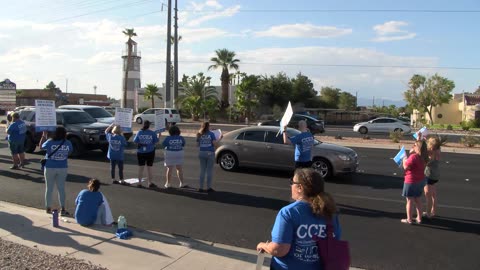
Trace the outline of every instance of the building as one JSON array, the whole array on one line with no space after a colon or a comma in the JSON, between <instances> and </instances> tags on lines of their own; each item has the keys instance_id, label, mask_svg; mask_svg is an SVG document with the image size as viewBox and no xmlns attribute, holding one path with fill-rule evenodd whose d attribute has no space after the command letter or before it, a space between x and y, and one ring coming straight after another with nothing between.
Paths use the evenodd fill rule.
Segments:
<instances>
[{"instance_id":1,"label":"building","mask_svg":"<svg viewBox=\"0 0 480 270\"><path fill-rule=\"evenodd\" d=\"M59 90L55 91L48 90L42 89L22 89L17 92L16 101L16 105L13 107L20 106L35 106L35 100L54 100L57 106L68 104L93 105L102 106L111 106L111 102L106 95L87 94L77 93L64 93Z\"/></svg>"},{"instance_id":2,"label":"building","mask_svg":"<svg viewBox=\"0 0 480 270\"><path fill-rule=\"evenodd\" d=\"M7 111L12 111L16 106L16 84L8 79L3 80L5 81L0 82L0 115L5 115Z\"/></svg>"},{"instance_id":3,"label":"building","mask_svg":"<svg viewBox=\"0 0 480 270\"><path fill-rule=\"evenodd\" d=\"M130 65L128 67L128 77L129 78L125 79L125 71L127 67L128 49L128 40L126 43L126 51L122 52L123 65L122 90L121 88L122 96L123 101L123 90L125 86L125 81L127 85L127 95L126 108L131 108L136 110L135 106L137 94L136 91L141 88L141 75L140 70L141 72L140 65L141 55L139 51L137 51L137 43L131 39L132 45L132 49Z\"/></svg>"}]
</instances>

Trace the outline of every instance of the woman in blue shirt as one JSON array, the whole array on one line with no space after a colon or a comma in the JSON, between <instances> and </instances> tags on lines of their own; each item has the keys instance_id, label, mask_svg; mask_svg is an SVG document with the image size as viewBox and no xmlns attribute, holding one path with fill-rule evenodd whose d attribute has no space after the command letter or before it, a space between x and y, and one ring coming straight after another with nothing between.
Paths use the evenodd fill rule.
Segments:
<instances>
[{"instance_id":1,"label":"woman in blue shirt","mask_svg":"<svg viewBox=\"0 0 480 270\"><path fill-rule=\"evenodd\" d=\"M148 121L144 121L144 124L141 130L139 130L135 136L133 141L137 144L137 156L139 168L138 171L138 176L139 182L137 186L138 187L142 188L143 186L141 182L145 165L147 165L147 172L148 176L147 181L148 187L154 189L158 187L152 182L153 178L152 168L155 157L155 145L159 140L155 131L150 130L150 121L146 120Z\"/></svg>"},{"instance_id":2,"label":"woman in blue shirt","mask_svg":"<svg viewBox=\"0 0 480 270\"><path fill-rule=\"evenodd\" d=\"M184 160L184 153L183 149L185 145L185 140L181 135L180 129L175 124L169 128L169 136L166 137L162 143L162 145L165 150L164 154L165 160L164 164L166 168L166 182L164 186L165 188L169 188L170 186L171 175L174 168L176 168L177 174L179 181L179 187L181 188L185 187L183 183L183 172L182 168Z\"/></svg>"},{"instance_id":3,"label":"woman in blue shirt","mask_svg":"<svg viewBox=\"0 0 480 270\"><path fill-rule=\"evenodd\" d=\"M95 179L91 179L88 184L88 188L81 191L78 195L75 201L76 207L75 214L75 218L78 224L85 226L89 226L95 224L102 224L103 217L105 212L105 206L103 206L103 195L98 191L101 185L99 180Z\"/></svg>"},{"instance_id":4,"label":"woman in blue shirt","mask_svg":"<svg viewBox=\"0 0 480 270\"><path fill-rule=\"evenodd\" d=\"M113 184L121 184L128 185L128 183L123 181L124 179L123 169L124 167L124 149L127 145L127 142L122 133L121 127L112 123L105 131L107 141L109 142L109 146L108 150L107 157L110 161L110 168L111 176ZM115 168L118 164L119 176L119 182L115 178Z\"/></svg>"},{"instance_id":5,"label":"woman in blue shirt","mask_svg":"<svg viewBox=\"0 0 480 270\"><path fill-rule=\"evenodd\" d=\"M209 122L203 122L201 128L197 133L196 140L199 147L200 174L199 181L199 187L198 191L202 192L206 191L203 188L204 185L205 173L207 177L207 192L214 192L211 186L212 182L213 170L214 159L215 155L214 153L215 149L214 146L217 141L214 133L209 130ZM222 137L218 138L221 139Z\"/></svg>"},{"instance_id":6,"label":"woman in blue shirt","mask_svg":"<svg viewBox=\"0 0 480 270\"><path fill-rule=\"evenodd\" d=\"M66 139L67 133L65 127L57 127L53 137L47 140L48 132L44 130L40 141L41 149L46 150L46 162L44 171L44 175L46 183L45 202L46 212L51 214L51 204L53 188L56 184L59 195L59 201L61 208L60 214L63 216L68 216L69 214L65 209L65 184L68 173L68 155L73 151L73 147L70 141Z\"/></svg>"},{"instance_id":7,"label":"woman in blue shirt","mask_svg":"<svg viewBox=\"0 0 480 270\"><path fill-rule=\"evenodd\" d=\"M272 255L271 268L275 270L286 269L291 269L314 270L322 269L322 264L319 256L315 238L325 238L327 220L330 220L334 228L334 235L336 239L340 239L341 235L341 231L336 210L336 206L332 197L324 191L324 182L320 174L312 169L305 168L295 170L295 176L290 180L291 190L291 195L295 202L283 207L277 215L271 234L272 238L272 242L260 242L257 246L257 251L263 251Z\"/></svg>"}]
</instances>

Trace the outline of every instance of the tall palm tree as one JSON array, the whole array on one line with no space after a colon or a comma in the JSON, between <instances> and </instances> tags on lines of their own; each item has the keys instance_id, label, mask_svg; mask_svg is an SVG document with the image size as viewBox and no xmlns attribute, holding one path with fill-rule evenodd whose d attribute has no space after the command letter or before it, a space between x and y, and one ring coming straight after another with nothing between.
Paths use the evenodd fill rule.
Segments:
<instances>
[{"instance_id":1,"label":"tall palm tree","mask_svg":"<svg viewBox=\"0 0 480 270\"><path fill-rule=\"evenodd\" d=\"M235 59L235 52L229 50L225 49L219 49L215 51L217 57L211 57L211 61L215 63L208 67L208 70L222 68L221 78L222 91L221 108L225 108L229 106L229 79L230 81L229 69L233 69L238 70L239 66L238 65L239 59Z\"/></svg>"},{"instance_id":2,"label":"tall palm tree","mask_svg":"<svg viewBox=\"0 0 480 270\"><path fill-rule=\"evenodd\" d=\"M127 27L122 33L127 36L128 36L127 46L128 46L127 60L125 68L124 81L123 98L122 103L122 107L125 108L127 104L127 91L128 73L129 65L130 67L131 58L133 43L132 37L138 35L134 32L134 28L129 29Z\"/></svg>"},{"instance_id":3,"label":"tall palm tree","mask_svg":"<svg viewBox=\"0 0 480 270\"><path fill-rule=\"evenodd\" d=\"M146 100L151 100L151 108L153 108L155 107L154 102L155 97L160 98L158 99L162 100L162 96L159 92L159 89L157 85L155 84L147 84L145 89L144 98Z\"/></svg>"}]
</instances>

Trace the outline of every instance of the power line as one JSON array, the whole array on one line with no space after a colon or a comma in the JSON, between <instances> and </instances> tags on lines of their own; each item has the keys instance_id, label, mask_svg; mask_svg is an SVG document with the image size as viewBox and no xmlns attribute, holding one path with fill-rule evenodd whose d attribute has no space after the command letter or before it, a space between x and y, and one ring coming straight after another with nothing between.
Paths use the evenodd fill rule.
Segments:
<instances>
[{"instance_id":1,"label":"power line","mask_svg":"<svg viewBox=\"0 0 480 270\"><path fill-rule=\"evenodd\" d=\"M480 13L480 10L445 10L423 9L416 10L412 9L239 9L238 12L251 13ZM203 13L218 13L226 11L224 10L198 10L186 9L182 12Z\"/></svg>"}]
</instances>

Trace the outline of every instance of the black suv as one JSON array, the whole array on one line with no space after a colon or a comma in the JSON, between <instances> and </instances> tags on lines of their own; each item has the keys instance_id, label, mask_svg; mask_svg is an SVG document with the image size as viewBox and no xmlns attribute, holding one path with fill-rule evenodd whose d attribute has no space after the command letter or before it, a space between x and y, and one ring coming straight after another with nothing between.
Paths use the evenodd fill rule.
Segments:
<instances>
[{"instance_id":1,"label":"black suv","mask_svg":"<svg viewBox=\"0 0 480 270\"><path fill-rule=\"evenodd\" d=\"M294 128L298 129L298 122L302 120L306 121L308 129L309 129L312 134L320 133L324 133L325 132L324 121L322 120L317 119L308 115L298 114L294 114L291 119L288 125L288 127ZM266 121L258 123L259 126L279 126L280 124L280 120L268 120L270 121Z\"/></svg>"},{"instance_id":2,"label":"black suv","mask_svg":"<svg viewBox=\"0 0 480 270\"><path fill-rule=\"evenodd\" d=\"M67 138L72 143L73 147L72 157L76 157L88 150L100 149L103 151L108 151L108 144L104 131L110 125L103 123L99 123L87 113L83 111L57 109L56 111L57 125L64 126L67 131ZM27 137L25 143L26 152L30 153L34 152L39 143L41 136L41 132L35 132L35 109L28 109L20 111L20 118L25 121L27 128Z\"/></svg>"}]
</instances>

